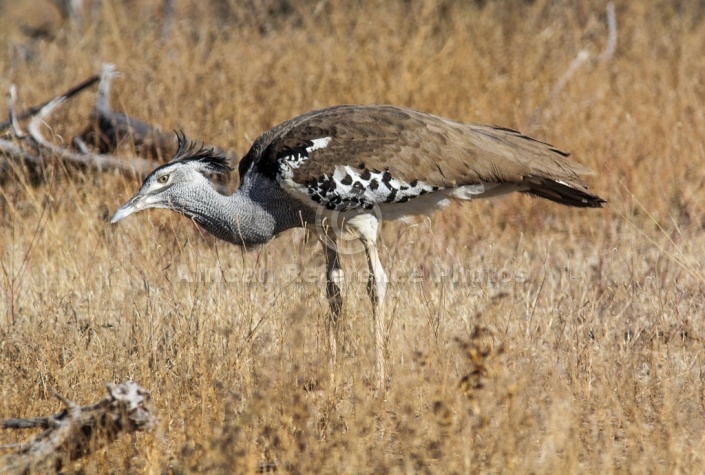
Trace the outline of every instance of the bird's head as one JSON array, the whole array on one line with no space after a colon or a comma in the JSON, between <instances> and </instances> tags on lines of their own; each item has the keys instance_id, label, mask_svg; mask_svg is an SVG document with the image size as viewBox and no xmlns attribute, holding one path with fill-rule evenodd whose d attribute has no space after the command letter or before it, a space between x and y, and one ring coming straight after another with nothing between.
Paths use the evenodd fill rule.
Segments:
<instances>
[{"instance_id":1,"label":"bird's head","mask_svg":"<svg viewBox=\"0 0 705 475\"><path fill-rule=\"evenodd\" d=\"M173 159L169 162L159 167L146 177L138 192L122 206L118 209L111 219L111 223L115 223L135 212L152 208L164 208L187 213L185 202L205 186L211 186L207 177L213 174L223 174L232 170L223 154L213 149L207 149L187 140L183 133L177 133L178 149Z\"/></svg>"}]
</instances>

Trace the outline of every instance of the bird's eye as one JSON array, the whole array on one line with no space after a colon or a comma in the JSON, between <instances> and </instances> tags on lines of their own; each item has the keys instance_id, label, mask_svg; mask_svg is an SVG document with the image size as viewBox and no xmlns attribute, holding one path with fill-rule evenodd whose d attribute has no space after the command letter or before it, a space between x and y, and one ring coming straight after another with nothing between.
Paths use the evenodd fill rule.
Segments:
<instances>
[{"instance_id":1,"label":"bird's eye","mask_svg":"<svg viewBox=\"0 0 705 475\"><path fill-rule=\"evenodd\" d=\"M158 178L158 182L162 184L164 184L168 181L169 177L168 173L167 175L162 175L162 176Z\"/></svg>"}]
</instances>

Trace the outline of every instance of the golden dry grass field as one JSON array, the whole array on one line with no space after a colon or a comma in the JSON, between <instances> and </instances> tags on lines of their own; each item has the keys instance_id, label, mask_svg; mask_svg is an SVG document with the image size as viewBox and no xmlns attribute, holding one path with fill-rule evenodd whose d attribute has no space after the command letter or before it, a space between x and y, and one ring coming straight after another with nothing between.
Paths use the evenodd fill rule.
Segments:
<instances>
[{"instance_id":1,"label":"golden dry grass field","mask_svg":"<svg viewBox=\"0 0 705 475\"><path fill-rule=\"evenodd\" d=\"M17 84L20 109L48 100L111 62L124 74L114 81L111 100L115 110L223 147L241 157L261 131L312 108L344 103L392 103L456 119L511 127L573 153L573 158L595 170L591 188L610 202L603 210L576 210L520 195L459 205L413 223L385 222L380 239L381 256L391 277L387 299L389 389L375 393L371 309L365 290L365 256L348 256L337 388L329 386L323 253L300 232L289 232L250 254L205 235L188 220L168 211L143 212L112 226L106 220L140 185L139 177L113 172L81 171L51 159L34 185L22 171L2 177L0 209L0 418L39 416L62 410L49 388L83 405L103 397L105 383L135 380L150 391L160 420L154 433L127 436L66 469L71 473L251 473L276 467L278 473L696 473L705 472L705 146L705 8L697 2L617 1L617 43L613 55L601 56L609 39L604 1L325 1L177 1L171 28L164 38L162 1L87 2L83 27L62 23L50 1L0 2L0 91ZM72 101L48 124L47 133L56 143L69 141L87 120L95 95L87 92ZM29 435L3 430L0 444L15 443ZM570 71L582 50L590 58ZM31 30L48 32L38 39L27 35Z\"/></svg>"}]
</instances>

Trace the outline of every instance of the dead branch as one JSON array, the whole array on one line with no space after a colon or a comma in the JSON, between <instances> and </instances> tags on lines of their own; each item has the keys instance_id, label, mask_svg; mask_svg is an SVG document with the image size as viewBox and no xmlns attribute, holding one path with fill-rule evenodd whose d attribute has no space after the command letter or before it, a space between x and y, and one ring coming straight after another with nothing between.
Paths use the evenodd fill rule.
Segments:
<instances>
[{"instance_id":1,"label":"dead branch","mask_svg":"<svg viewBox=\"0 0 705 475\"><path fill-rule=\"evenodd\" d=\"M0 184L8 177L24 174L31 184L38 184L43 178L40 172L44 161L38 154L28 151L11 141L0 139Z\"/></svg>"},{"instance_id":2,"label":"dead branch","mask_svg":"<svg viewBox=\"0 0 705 475\"><path fill-rule=\"evenodd\" d=\"M164 161L165 157L171 156L176 150L177 142L173 134L164 134L156 127L126 115L112 111L109 104L109 95L112 79L119 75L111 64L104 64L101 70L101 78L95 107L91 113L91 122L74 140L74 144L79 148L89 146L99 153L115 153L123 141L129 141L140 155Z\"/></svg>"},{"instance_id":3,"label":"dead branch","mask_svg":"<svg viewBox=\"0 0 705 475\"><path fill-rule=\"evenodd\" d=\"M177 145L176 136L170 132L166 133L162 132L159 127L154 126L127 115L113 111L109 104L109 93L112 79L118 75L111 64L105 64L102 69L96 104L91 114L91 122L80 135L74 138L74 145L80 150L86 150L87 146L100 153L115 153L123 142L129 143L139 155L162 162L173 156L176 151ZM212 145L203 145L217 151L226 154L222 148Z\"/></svg>"},{"instance_id":4,"label":"dead branch","mask_svg":"<svg viewBox=\"0 0 705 475\"><path fill-rule=\"evenodd\" d=\"M10 161L20 162L31 171L35 171L49 160L55 160L101 171L113 169L145 176L159 164L174 155L177 147L176 135L162 133L159 128L126 115L112 111L109 104L109 96L112 79L118 75L113 64L103 64L100 76L94 76L68 90L65 94L19 114L15 113L16 91L11 87L8 97L9 120L0 127L10 128L13 140L0 140L0 172L11 170ZM90 116L90 123L70 144L58 143L45 135L45 126L53 112L72 97L96 82L99 81L96 104ZM128 143L137 156L118 156L117 153L123 143ZM28 135L24 134L19 124L20 119L32 117L27 127ZM204 146L224 153L221 148L209 145ZM156 162L149 158L157 158Z\"/></svg>"},{"instance_id":5,"label":"dead branch","mask_svg":"<svg viewBox=\"0 0 705 475\"><path fill-rule=\"evenodd\" d=\"M607 4L606 10L608 30L608 41L603 51L598 58L603 61L613 58L612 57L616 49L617 43L617 24L614 1Z\"/></svg>"},{"instance_id":6,"label":"dead branch","mask_svg":"<svg viewBox=\"0 0 705 475\"><path fill-rule=\"evenodd\" d=\"M57 156L60 160L72 162L80 165L93 167L100 171L110 169L116 169L126 171L132 171L138 174L146 174L154 168L154 164L152 161L134 157L130 158L120 158L110 155L87 153L76 153L66 148L55 145L44 137L41 131L41 127L49 116L61 105L66 101L66 97L59 97L49 102L30 122L28 128L29 135L41 148Z\"/></svg>"},{"instance_id":7,"label":"dead branch","mask_svg":"<svg viewBox=\"0 0 705 475\"><path fill-rule=\"evenodd\" d=\"M9 119L11 126L12 133L16 138L20 139L25 138L25 134L22 131L20 127L18 122L15 108L16 106L16 86L13 84L11 84L8 94L7 101L8 110L9 114Z\"/></svg>"},{"instance_id":8,"label":"dead branch","mask_svg":"<svg viewBox=\"0 0 705 475\"><path fill-rule=\"evenodd\" d=\"M608 2L606 9L608 36L607 41L603 50L598 56L585 49L580 50L561 77L557 81L553 89L550 97L550 101L555 103L563 90L579 69L588 62L596 60L603 62L612 58L616 49L617 41L617 23L614 2ZM544 103L537 107L529 118L529 132L533 129L538 122L539 116L548 105L549 98Z\"/></svg>"},{"instance_id":9,"label":"dead branch","mask_svg":"<svg viewBox=\"0 0 705 475\"><path fill-rule=\"evenodd\" d=\"M41 131L41 126L55 109L67 101L68 96L61 96L49 102L36 113L30 122L28 128L29 134L33 140L40 148L53 154L61 159L85 166L91 166L99 170L112 169L117 169L125 171L132 171L141 175L147 174L155 167L152 161L134 157L130 158L120 158L110 155L90 153L77 153L64 147L57 146L44 137ZM98 100L98 107L108 108L108 96L111 79L117 75L113 65L105 64L101 70Z\"/></svg>"},{"instance_id":10,"label":"dead branch","mask_svg":"<svg viewBox=\"0 0 705 475\"><path fill-rule=\"evenodd\" d=\"M614 3L610 2L606 7L608 34L608 40L602 52L597 58L602 61L610 59L613 55L616 48L617 38L617 27ZM581 50L576 57L571 63L569 67L556 84L552 93L554 99L562 91L568 82L582 65L595 58L588 50Z\"/></svg>"},{"instance_id":11,"label":"dead branch","mask_svg":"<svg viewBox=\"0 0 705 475\"><path fill-rule=\"evenodd\" d=\"M8 157L19 161L28 166L37 166L42 164L43 160L38 156L26 151L11 141L0 139L0 153ZM4 160L0 160L0 170L5 171L7 164Z\"/></svg>"},{"instance_id":12,"label":"dead branch","mask_svg":"<svg viewBox=\"0 0 705 475\"><path fill-rule=\"evenodd\" d=\"M45 430L31 441L21 444L14 444L5 448L16 448L15 452L0 457L0 473L24 474L40 467L51 467L58 471L65 461L72 461L84 457L114 441L123 432L151 431L157 422L155 410L150 401L150 394L134 382L130 381L116 385L107 384L108 396L95 404L82 407L62 398L67 408L61 413L46 417L25 419L13 419L0 421L0 428L11 429L41 428Z\"/></svg>"},{"instance_id":13,"label":"dead branch","mask_svg":"<svg viewBox=\"0 0 705 475\"><path fill-rule=\"evenodd\" d=\"M72 87L59 97L71 98L99 81L100 77L99 75L95 75ZM50 101L46 101L46 102L23 111L17 115L16 119L20 121L28 119L44 108ZM3 132L12 125L12 121L9 119L0 123L0 133Z\"/></svg>"},{"instance_id":14,"label":"dead branch","mask_svg":"<svg viewBox=\"0 0 705 475\"><path fill-rule=\"evenodd\" d=\"M112 63L104 63L101 67L100 79L96 102L96 108L99 110L110 110L109 101L110 90L112 83L112 79L120 75L117 71Z\"/></svg>"},{"instance_id":15,"label":"dead branch","mask_svg":"<svg viewBox=\"0 0 705 475\"><path fill-rule=\"evenodd\" d=\"M19 419L9 419L0 421L0 427L4 429L28 429L37 428L46 429L50 427L50 417L37 417L39 418Z\"/></svg>"}]
</instances>

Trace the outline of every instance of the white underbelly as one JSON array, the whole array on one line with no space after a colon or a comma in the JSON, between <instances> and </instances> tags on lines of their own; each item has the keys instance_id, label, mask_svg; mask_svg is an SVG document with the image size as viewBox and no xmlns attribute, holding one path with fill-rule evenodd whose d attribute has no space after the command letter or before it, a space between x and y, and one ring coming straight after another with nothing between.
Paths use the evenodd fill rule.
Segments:
<instances>
[{"instance_id":1,"label":"white underbelly","mask_svg":"<svg viewBox=\"0 0 705 475\"><path fill-rule=\"evenodd\" d=\"M375 207L373 211L379 213L382 219L391 220L403 219L409 217L421 215L428 215L437 210L447 207L452 198L450 190L441 190L414 198L404 203L383 203Z\"/></svg>"},{"instance_id":2,"label":"white underbelly","mask_svg":"<svg viewBox=\"0 0 705 475\"><path fill-rule=\"evenodd\" d=\"M423 195L410 200L404 203L385 203L379 205L379 211L383 219L392 220L421 215L426 215L430 214L436 210L445 208L449 204L451 200L466 200L495 197L516 191L521 191L522 188L517 184L482 184L478 185L471 185L441 190Z\"/></svg>"}]
</instances>

